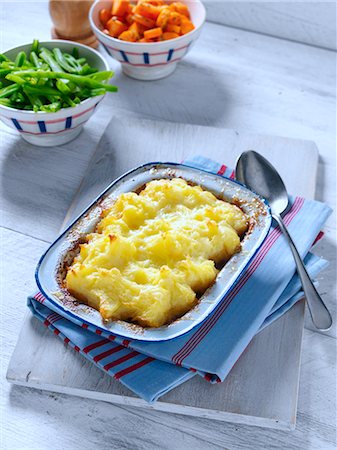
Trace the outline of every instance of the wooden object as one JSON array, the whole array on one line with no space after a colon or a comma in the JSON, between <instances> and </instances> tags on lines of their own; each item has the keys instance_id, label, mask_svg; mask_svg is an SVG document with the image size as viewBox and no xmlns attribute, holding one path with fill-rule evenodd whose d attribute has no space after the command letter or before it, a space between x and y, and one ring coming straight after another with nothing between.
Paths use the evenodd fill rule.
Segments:
<instances>
[{"instance_id":1,"label":"wooden object","mask_svg":"<svg viewBox=\"0 0 337 450\"><path fill-rule=\"evenodd\" d=\"M233 166L238 154L251 147L264 154L280 171L290 191L313 198L314 193L318 154L315 144L311 142L239 133L229 130L145 120L114 120L110 122L90 163L88 169L66 219L67 224L109 183L119 175L134 166L152 160L164 160L179 161L194 154L212 155L214 159ZM255 337L224 382L214 387L198 377L185 383L164 396L150 408L166 411L239 423L284 429L289 429L295 426L302 332L304 315L304 303L300 302L291 311ZM12 383L107 401L120 404L149 408L148 404L71 350L67 348L35 319L27 315L7 373L7 378Z\"/></svg>"},{"instance_id":2,"label":"wooden object","mask_svg":"<svg viewBox=\"0 0 337 450\"><path fill-rule=\"evenodd\" d=\"M88 14L91 6L94 0L49 0L49 12L54 25L51 31L52 37L54 39L62 39L74 41L86 45L96 48L98 47L98 42L93 32L92 32L88 18Z\"/></svg>"}]
</instances>

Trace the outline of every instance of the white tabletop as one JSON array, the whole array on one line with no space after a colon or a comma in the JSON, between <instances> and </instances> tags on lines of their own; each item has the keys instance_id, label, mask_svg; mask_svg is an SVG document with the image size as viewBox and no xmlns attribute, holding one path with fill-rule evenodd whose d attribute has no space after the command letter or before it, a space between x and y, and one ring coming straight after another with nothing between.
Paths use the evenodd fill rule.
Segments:
<instances>
[{"instance_id":1,"label":"white tabletop","mask_svg":"<svg viewBox=\"0 0 337 450\"><path fill-rule=\"evenodd\" d=\"M320 153L319 180L316 197L334 207L336 202L335 119L335 52L212 24L206 24L202 37L172 77L162 82L140 83L123 76L117 63L110 60L116 73L115 84L120 85L120 93L107 99L74 144L49 150L23 145L15 133L1 124L0 133L2 246L4 251L2 313L1 337L2 377L0 448L8 449L65 449L94 448L173 449L252 448L327 449L334 448L335 432L335 328L325 334L314 332L308 319L304 335L297 429L290 433L215 422L208 420L118 406L95 401L9 386L4 380L6 368L15 344L25 310L25 296L34 289L33 271L38 258L56 233L86 168L89 158L110 116L130 112L143 113L150 117L182 122L231 128L264 134L272 134L312 140L317 143ZM49 39L50 22L45 2L1 2L0 9L1 50L36 38ZM332 261L330 267L320 277L320 292L331 310L335 311L336 222L333 216L325 228L326 235L314 252ZM210 59L208 73L198 71L198 61ZM38 164L42 177L31 179L29 169ZM213 64L216 53L218 65Z\"/></svg>"}]
</instances>

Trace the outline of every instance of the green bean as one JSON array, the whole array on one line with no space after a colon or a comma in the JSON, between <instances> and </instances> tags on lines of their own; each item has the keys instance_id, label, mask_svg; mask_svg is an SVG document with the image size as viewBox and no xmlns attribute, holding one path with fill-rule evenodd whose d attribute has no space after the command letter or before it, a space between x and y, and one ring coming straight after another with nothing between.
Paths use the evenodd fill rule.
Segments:
<instances>
[{"instance_id":1,"label":"green bean","mask_svg":"<svg viewBox=\"0 0 337 450\"><path fill-rule=\"evenodd\" d=\"M26 80L23 78L17 75L10 73L5 77L5 78L10 81L12 81L20 85L26 83Z\"/></svg>"},{"instance_id":2,"label":"green bean","mask_svg":"<svg viewBox=\"0 0 337 450\"><path fill-rule=\"evenodd\" d=\"M57 72L63 72L63 70L53 57L52 53L47 49L46 48L42 48L40 53L39 54L40 58L42 58L49 66L52 71Z\"/></svg>"},{"instance_id":3,"label":"green bean","mask_svg":"<svg viewBox=\"0 0 337 450\"><path fill-rule=\"evenodd\" d=\"M57 102L53 102L47 105L42 105L41 107L41 111L50 112L55 112L62 108L62 103L59 101L55 101Z\"/></svg>"},{"instance_id":4,"label":"green bean","mask_svg":"<svg viewBox=\"0 0 337 450\"><path fill-rule=\"evenodd\" d=\"M67 84L60 80L57 80L56 85L57 89L62 93L65 94L69 94L71 93L71 89L69 88Z\"/></svg>"},{"instance_id":5,"label":"green bean","mask_svg":"<svg viewBox=\"0 0 337 450\"><path fill-rule=\"evenodd\" d=\"M7 61L7 62L11 62L11 60L5 55L1 53L0 54L0 62Z\"/></svg>"},{"instance_id":6,"label":"green bean","mask_svg":"<svg viewBox=\"0 0 337 450\"><path fill-rule=\"evenodd\" d=\"M111 71L102 71L100 72L94 73L89 75L89 78L93 79L98 82L107 80L111 78L113 74L113 72Z\"/></svg>"},{"instance_id":7,"label":"green bean","mask_svg":"<svg viewBox=\"0 0 337 450\"><path fill-rule=\"evenodd\" d=\"M6 98L0 98L0 105L11 107L15 107L11 101L10 99Z\"/></svg>"},{"instance_id":8,"label":"green bean","mask_svg":"<svg viewBox=\"0 0 337 450\"><path fill-rule=\"evenodd\" d=\"M23 66L26 62L26 53L22 51L20 52L19 52L15 59L15 66L19 67Z\"/></svg>"},{"instance_id":9,"label":"green bean","mask_svg":"<svg viewBox=\"0 0 337 450\"><path fill-rule=\"evenodd\" d=\"M71 59L66 58L64 54L62 53L60 49L54 47L53 52L54 56L58 64L66 71L72 73L77 73L82 69L81 65L77 63L76 59L70 55L68 55Z\"/></svg>"},{"instance_id":10,"label":"green bean","mask_svg":"<svg viewBox=\"0 0 337 450\"><path fill-rule=\"evenodd\" d=\"M41 68L42 64L42 61L38 58L37 54L33 51L31 51L30 56L31 57L29 57L32 64L37 68Z\"/></svg>"},{"instance_id":11,"label":"green bean","mask_svg":"<svg viewBox=\"0 0 337 450\"><path fill-rule=\"evenodd\" d=\"M62 96L61 92L54 88L49 87L47 86L35 87L28 84L25 84L23 87L24 91L27 93L45 96L46 95L48 95L60 97Z\"/></svg>"},{"instance_id":12,"label":"green bean","mask_svg":"<svg viewBox=\"0 0 337 450\"><path fill-rule=\"evenodd\" d=\"M4 78L9 74L11 73L13 69L0 69L0 78Z\"/></svg>"},{"instance_id":13,"label":"green bean","mask_svg":"<svg viewBox=\"0 0 337 450\"><path fill-rule=\"evenodd\" d=\"M16 84L12 84L14 85L10 85L4 88L0 89L0 98L4 98L8 97L19 90L20 88L20 86Z\"/></svg>"},{"instance_id":14,"label":"green bean","mask_svg":"<svg viewBox=\"0 0 337 450\"><path fill-rule=\"evenodd\" d=\"M27 71L14 72L14 73L24 77L25 76L30 77L58 79L67 79L81 86L92 88L104 88L110 92L117 92L118 88L114 86L107 84L100 83L91 78L83 76L65 73L52 72L44 71L38 71L34 72L29 70Z\"/></svg>"},{"instance_id":15,"label":"green bean","mask_svg":"<svg viewBox=\"0 0 337 450\"><path fill-rule=\"evenodd\" d=\"M79 53L78 48L74 47L72 51L72 56L75 58L79 58Z\"/></svg>"},{"instance_id":16,"label":"green bean","mask_svg":"<svg viewBox=\"0 0 337 450\"><path fill-rule=\"evenodd\" d=\"M33 53L38 54L39 50L39 41L36 39L34 39L32 45L31 49L31 53Z\"/></svg>"},{"instance_id":17,"label":"green bean","mask_svg":"<svg viewBox=\"0 0 337 450\"><path fill-rule=\"evenodd\" d=\"M87 64L85 64L82 68L80 72L78 73L81 75L88 75L93 74L99 71L96 69L91 67Z\"/></svg>"},{"instance_id":18,"label":"green bean","mask_svg":"<svg viewBox=\"0 0 337 450\"><path fill-rule=\"evenodd\" d=\"M57 48L50 50L46 48L40 48L39 41L34 40L29 52L19 52L16 56L15 61L11 61L6 55L0 53L0 104L23 110L54 112L62 108L73 107L89 97L103 95L107 92L116 92L117 88L106 83L114 73L110 71L99 71L88 64L86 58L80 56L76 47L71 53L63 52Z\"/></svg>"}]
</instances>

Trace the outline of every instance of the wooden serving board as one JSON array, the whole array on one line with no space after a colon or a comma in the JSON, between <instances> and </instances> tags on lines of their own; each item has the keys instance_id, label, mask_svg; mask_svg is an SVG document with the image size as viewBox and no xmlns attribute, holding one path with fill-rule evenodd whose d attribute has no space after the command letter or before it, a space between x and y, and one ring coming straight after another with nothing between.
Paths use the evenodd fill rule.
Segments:
<instances>
[{"instance_id":1,"label":"wooden serving board","mask_svg":"<svg viewBox=\"0 0 337 450\"><path fill-rule=\"evenodd\" d=\"M254 338L223 383L211 385L198 376L171 391L151 406L68 347L28 313L8 369L7 378L11 383L116 403L238 423L283 429L290 429L295 427L300 364L301 344L304 315L304 301L300 301L286 314ZM181 161L189 156L200 154L234 167L236 159L243 150L254 149L266 156L279 170L290 192L310 198L314 198L318 157L318 150L313 142L274 137L244 134L231 130L163 122L126 118L122 120L113 119L108 126L94 154L87 171L67 215L64 226L75 217L114 179L126 171L140 164L151 161Z\"/></svg>"}]
</instances>

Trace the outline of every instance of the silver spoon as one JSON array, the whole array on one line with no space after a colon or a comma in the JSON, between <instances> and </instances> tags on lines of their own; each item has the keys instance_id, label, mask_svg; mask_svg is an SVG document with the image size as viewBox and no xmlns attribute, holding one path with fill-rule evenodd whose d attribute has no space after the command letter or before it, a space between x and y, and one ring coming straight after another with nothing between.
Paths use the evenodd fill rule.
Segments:
<instances>
[{"instance_id":1,"label":"silver spoon","mask_svg":"<svg viewBox=\"0 0 337 450\"><path fill-rule=\"evenodd\" d=\"M271 210L272 216L278 224L286 238L292 251L296 264L298 272L306 298L312 321L316 328L320 330L329 330L332 324L332 318L328 310L308 274L303 262L293 241L282 219L281 214L287 209L289 202L288 195L284 184L280 176L274 167L261 155L254 151L247 151L242 153L237 162L236 169L236 179L266 199L269 203Z\"/></svg>"}]
</instances>

